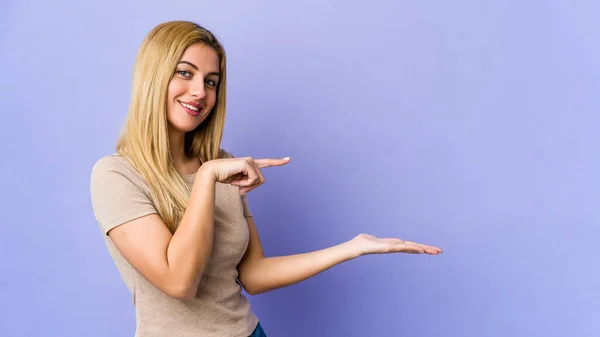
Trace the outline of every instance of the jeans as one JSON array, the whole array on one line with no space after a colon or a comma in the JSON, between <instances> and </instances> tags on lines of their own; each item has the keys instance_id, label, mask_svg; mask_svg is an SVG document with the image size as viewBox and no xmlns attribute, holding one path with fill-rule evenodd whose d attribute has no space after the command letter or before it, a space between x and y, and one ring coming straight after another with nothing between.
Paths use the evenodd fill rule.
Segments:
<instances>
[{"instance_id":1,"label":"jeans","mask_svg":"<svg viewBox=\"0 0 600 337\"><path fill-rule=\"evenodd\" d=\"M257 326L253 332L249 337L267 337L267 336L264 331L260 323L260 321Z\"/></svg>"}]
</instances>

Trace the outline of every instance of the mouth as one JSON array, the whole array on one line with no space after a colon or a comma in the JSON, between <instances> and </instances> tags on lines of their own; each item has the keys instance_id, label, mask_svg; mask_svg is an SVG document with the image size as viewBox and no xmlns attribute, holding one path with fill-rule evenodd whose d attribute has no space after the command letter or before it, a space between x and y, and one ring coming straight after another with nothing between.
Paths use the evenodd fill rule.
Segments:
<instances>
[{"instance_id":1,"label":"mouth","mask_svg":"<svg viewBox=\"0 0 600 337\"><path fill-rule=\"evenodd\" d=\"M190 102L186 102L178 101L185 111L189 113L190 115L194 116L198 116L203 108L200 104Z\"/></svg>"}]
</instances>

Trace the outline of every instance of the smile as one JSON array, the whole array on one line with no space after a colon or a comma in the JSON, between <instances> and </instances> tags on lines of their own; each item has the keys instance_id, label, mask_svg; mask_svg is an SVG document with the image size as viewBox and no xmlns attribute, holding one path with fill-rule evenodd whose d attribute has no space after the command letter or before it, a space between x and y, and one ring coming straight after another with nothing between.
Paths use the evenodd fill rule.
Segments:
<instances>
[{"instance_id":1,"label":"smile","mask_svg":"<svg viewBox=\"0 0 600 337\"><path fill-rule=\"evenodd\" d=\"M182 102L180 102L181 105L185 107L194 111L198 111L200 110L196 107Z\"/></svg>"},{"instance_id":2,"label":"smile","mask_svg":"<svg viewBox=\"0 0 600 337\"><path fill-rule=\"evenodd\" d=\"M201 109L201 106L191 105L193 104L186 103L179 101L178 101L185 111L194 116L198 116Z\"/></svg>"}]
</instances>

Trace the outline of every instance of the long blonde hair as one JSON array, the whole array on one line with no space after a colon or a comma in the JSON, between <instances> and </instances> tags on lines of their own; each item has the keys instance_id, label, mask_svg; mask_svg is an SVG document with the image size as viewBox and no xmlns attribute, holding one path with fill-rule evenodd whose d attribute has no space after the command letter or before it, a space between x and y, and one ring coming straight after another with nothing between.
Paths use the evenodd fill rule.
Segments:
<instances>
[{"instance_id":1,"label":"long blonde hair","mask_svg":"<svg viewBox=\"0 0 600 337\"><path fill-rule=\"evenodd\" d=\"M216 103L208 117L193 131L185 135L185 151L188 156L198 156L203 163L219 157L225 119L226 97L226 56L223 47L211 32L195 23L186 21L173 21L160 24L150 31L139 48L135 63L130 105L126 122L116 146L116 151L131 163L143 176L150 188L154 204L159 214L171 232L174 232L186 209L190 194L190 190L173 165L170 157L167 116L167 91L169 83L175 72L177 64L186 48L195 43L203 43L215 49L220 59L220 79L218 83Z\"/></svg>"}]
</instances>

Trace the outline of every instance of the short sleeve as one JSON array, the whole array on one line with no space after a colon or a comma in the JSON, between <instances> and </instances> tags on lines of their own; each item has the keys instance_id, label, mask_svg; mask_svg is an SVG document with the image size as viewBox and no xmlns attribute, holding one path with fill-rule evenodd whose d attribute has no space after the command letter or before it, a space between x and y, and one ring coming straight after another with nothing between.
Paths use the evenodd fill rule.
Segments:
<instances>
[{"instance_id":1,"label":"short sleeve","mask_svg":"<svg viewBox=\"0 0 600 337\"><path fill-rule=\"evenodd\" d=\"M92 169L90 181L90 189L92 206L94 215L100 226L104 234L108 234L110 230L126 222L157 212L152 202L139 184L134 183L134 174L117 157L103 157L95 163Z\"/></svg>"}]
</instances>

